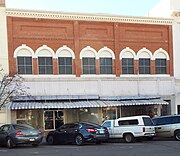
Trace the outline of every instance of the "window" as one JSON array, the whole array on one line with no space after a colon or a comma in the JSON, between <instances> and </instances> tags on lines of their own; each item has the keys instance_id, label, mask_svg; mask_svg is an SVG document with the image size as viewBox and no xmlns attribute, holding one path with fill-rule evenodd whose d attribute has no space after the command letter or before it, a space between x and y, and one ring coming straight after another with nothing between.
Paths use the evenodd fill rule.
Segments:
<instances>
[{"instance_id":1,"label":"window","mask_svg":"<svg viewBox=\"0 0 180 156\"><path fill-rule=\"evenodd\" d=\"M106 121L108 122L105 122L102 126L107 128L110 127L111 127L111 121Z\"/></svg>"},{"instance_id":2,"label":"window","mask_svg":"<svg viewBox=\"0 0 180 156\"><path fill-rule=\"evenodd\" d=\"M112 58L100 58L100 74L112 74Z\"/></svg>"},{"instance_id":3,"label":"window","mask_svg":"<svg viewBox=\"0 0 180 156\"><path fill-rule=\"evenodd\" d=\"M173 124L180 123L180 116L176 116L172 117L173 119Z\"/></svg>"},{"instance_id":4,"label":"window","mask_svg":"<svg viewBox=\"0 0 180 156\"><path fill-rule=\"evenodd\" d=\"M153 126L153 123L151 119L147 117L143 117L143 121L145 126Z\"/></svg>"},{"instance_id":5,"label":"window","mask_svg":"<svg viewBox=\"0 0 180 156\"><path fill-rule=\"evenodd\" d=\"M1 126L0 131L2 132L6 132L10 129L10 125L3 125L5 126Z\"/></svg>"},{"instance_id":6,"label":"window","mask_svg":"<svg viewBox=\"0 0 180 156\"><path fill-rule=\"evenodd\" d=\"M38 57L38 64L39 70L39 74L53 74L53 68L52 57Z\"/></svg>"},{"instance_id":7,"label":"window","mask_svg":"<svg viewBox=\"0 0 180 156\"><path fill-rule=\"evenodd\" d=\"M96 74L96 65L95 60L96 62L95 58L82 58L83 72L83 74Z\"/></svg>"},{"instance_id":8,"label":"window","mask_svg":"<svg viewBox=\"0 0 180 156\"><path fill-rule=\"evenodd\" d=\"M64 124L64 120L63 111L58 110L56 111L44 111L44 116L45 126L45 130L54 129L56 129L60 127Z\"/></svg>"},{"instance_id":9,"label":"window","mask_svg":"<svg viewBox=\"0 0 180 156\"><path fill-rule=\"evenodd\" d=\"M32 57L28 57L18 56L17 58L18 70L18 74L32 74Z\"/></svg>"},{"instance_id":10,"label":"window","mask_svg":"<svg viewBox=\"0 0 180 156\"><path fill-rule=\"evenodd\" d=\"M72 74L72 57L59 57L58 60L59 70L59 74Z\"/></svg>"},{"instance_id":11,"label":"window","mask_svg":"<svg viewBox=\"0 0 180 156\"><path fill-rule=\"evenodd\" d=\"M134 59L132 58L122 58L122 74L134 74Z\"/></svg>"},{"instance_id":12,"label":"window","mask_svg":"<svg viewBox=\"0 0 180 156\"><path fill-rule=\"evenodd\" d=\"M157 125L165 125L173 123L172 122L172 118L170 117L167 117L163 118L158 118L156 122L154 123Z\"/></svg>"},{"instance_id":13,"label":"window","mask_svg":"<svg viewBox=\"0 0 180 156\"><path fill-rule=\"evenodd\" d=\"M150 59L146 58L140 58L139 61L139 74L150 74Z\"/></svg>"},{"instance_id":14,"label":"window","mask_svg":"<svg viewBox=\"0 0 180 156\"><path fill-rule=\"evenodd\" d=\"M43 126L43 116L41 110L17 110L16 115L17 113L16 123L18 124L29 125L35 128L42 128Z\"/></svg>"},{"instance_id":15,"label":"window","mask_svg":"<svg viewBox=\"0 0 180 156\"><path fill-rule=\"evenodd\" d=\"M167 69L166 64L166 59L156 59L155 62L156 74L167 74L167 72L166 67Z\"/></svg>"},{"instance_id":16,"label":"window","mask_svg":"<svg viewBox=\"0 0 180 156\"><path fill-rule=\"evenodd\" d=\"M122 120L118 121L119 126L124 125L138 125L138 120L137 119L134 119L130 120Z\"/></svg>"}]
</instances>

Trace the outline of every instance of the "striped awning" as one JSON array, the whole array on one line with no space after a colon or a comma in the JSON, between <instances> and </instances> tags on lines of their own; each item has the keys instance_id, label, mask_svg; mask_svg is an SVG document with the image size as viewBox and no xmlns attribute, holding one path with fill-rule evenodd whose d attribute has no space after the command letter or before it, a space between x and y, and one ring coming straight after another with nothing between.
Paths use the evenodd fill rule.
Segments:
<instances>
[{"instance_id":1,"label":"striped awning","mask_svg":"<svg viewBox=\"0 0 180 156\"><path fill-rule=\"evenodd\" d=\"M9 109L13 110L30 109L64 109L81 108L92 108L105 107L122 106L142 105L166 105L169 103L161 99L151 99L149 100L126 100L122 101L108 100L93 100L81 101L57 102L29 102L31 101L25 102L13 102L9 105Z\"/></svg>"},{"instance_id":2,"label":"striped awning","mask_svg":"<svg viewBox=\"0 0 180 156\"><path fill-rule=\"evenodd\" d=\"M115 101L101 101L107 106L126 106L141 105L165 105L169 104L169 103L161 99L150 99L148 100L131 100Z\"/></svg>"}]
</instances>

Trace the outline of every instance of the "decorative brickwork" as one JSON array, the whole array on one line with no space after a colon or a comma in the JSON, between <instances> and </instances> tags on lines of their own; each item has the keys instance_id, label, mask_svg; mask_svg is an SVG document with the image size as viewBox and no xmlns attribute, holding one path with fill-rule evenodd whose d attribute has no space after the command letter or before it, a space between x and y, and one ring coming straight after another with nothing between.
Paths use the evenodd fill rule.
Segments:
<instances>
[{"instance_id":1,"label":"decorative brickwork","mask_svg":"<svg viewBox=\"0 0 180 156\"><path fill-rule=\"evenodd\" d=\"M87 47L92 47L97 54L100 49L105 47L113 52L115 58L113 62L113 74L117 76L121 76L121 67L120 52L128 47L134 51L135 55L137 55L138 51L144 49L148 50L153 55L155 51L161 48L166 51L169 57L168 70L169 75L173 75L173 62L172 39L172 21L169 19L155 19L132 17L125 17L113 16L113 17L93 15L67 14L54 13L50 12L17 11L7 10L8 36L9 62L10 67L9 69L11 74L16 73L16 59L13 57L15 49L25 44L35 52L40 47L44 45L52 49L53 55L56 56L56 51L65 45L73 51L75 59L73 61L73 72L78 78L82 73L82 66L80 56L81 50ZM38 75L37 63L37 59L33 59L33 73ZM54 74L58 74L57 59L54 62ZM135 60L135 74L137 74L138 64ZM99 65L97 65L96 71L99 73ZM152 68L154 68L154 64L152 61ZM154 74L154 69L151 69L152 73ZM95 63L99 64L99 63L98 59Z\"/></svg>"}]
</instances>

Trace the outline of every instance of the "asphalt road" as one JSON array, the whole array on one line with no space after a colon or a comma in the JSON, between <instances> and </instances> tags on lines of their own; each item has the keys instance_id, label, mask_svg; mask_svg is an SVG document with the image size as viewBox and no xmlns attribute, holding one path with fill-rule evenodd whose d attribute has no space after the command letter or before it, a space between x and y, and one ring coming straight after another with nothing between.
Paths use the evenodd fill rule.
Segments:
<instances>
[{"instance_id":1,"label":"asphalt road","mask_svg":"<svg viewBox=\"0 0 180 156\"><path fill-rule=\"evenodd\" d=\"M46 144L43 144L38 147L33 147L29 145L27 146L19 146L12 149L8 149L5 147L0 147L0 156L180 156L180 140L179 142L174 140L175 139L165 140L161 140L145 141L133 143L124 143L123 141L117 142L108 143L104 143L100 145L92 144L88 144L83 146L69 145L58 145L50 146Z\"/></svg>"}]
</instances>

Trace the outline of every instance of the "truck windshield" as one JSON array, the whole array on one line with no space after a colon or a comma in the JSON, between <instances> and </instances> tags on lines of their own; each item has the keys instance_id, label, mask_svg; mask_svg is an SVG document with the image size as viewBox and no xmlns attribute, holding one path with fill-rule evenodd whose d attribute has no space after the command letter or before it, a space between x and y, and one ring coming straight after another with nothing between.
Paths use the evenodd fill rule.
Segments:
<instances>
[{"instance_id":1,"label":"truck windshield","mask_svg":"<svg viewBox=\"0 0 180 156\"><path fill-rule=\"evenodd\" d=\"M151 118L147 117L143 117L143 121L145 126L153 126L153 122L152 122Z\"/></svg>"}]
</instances>

